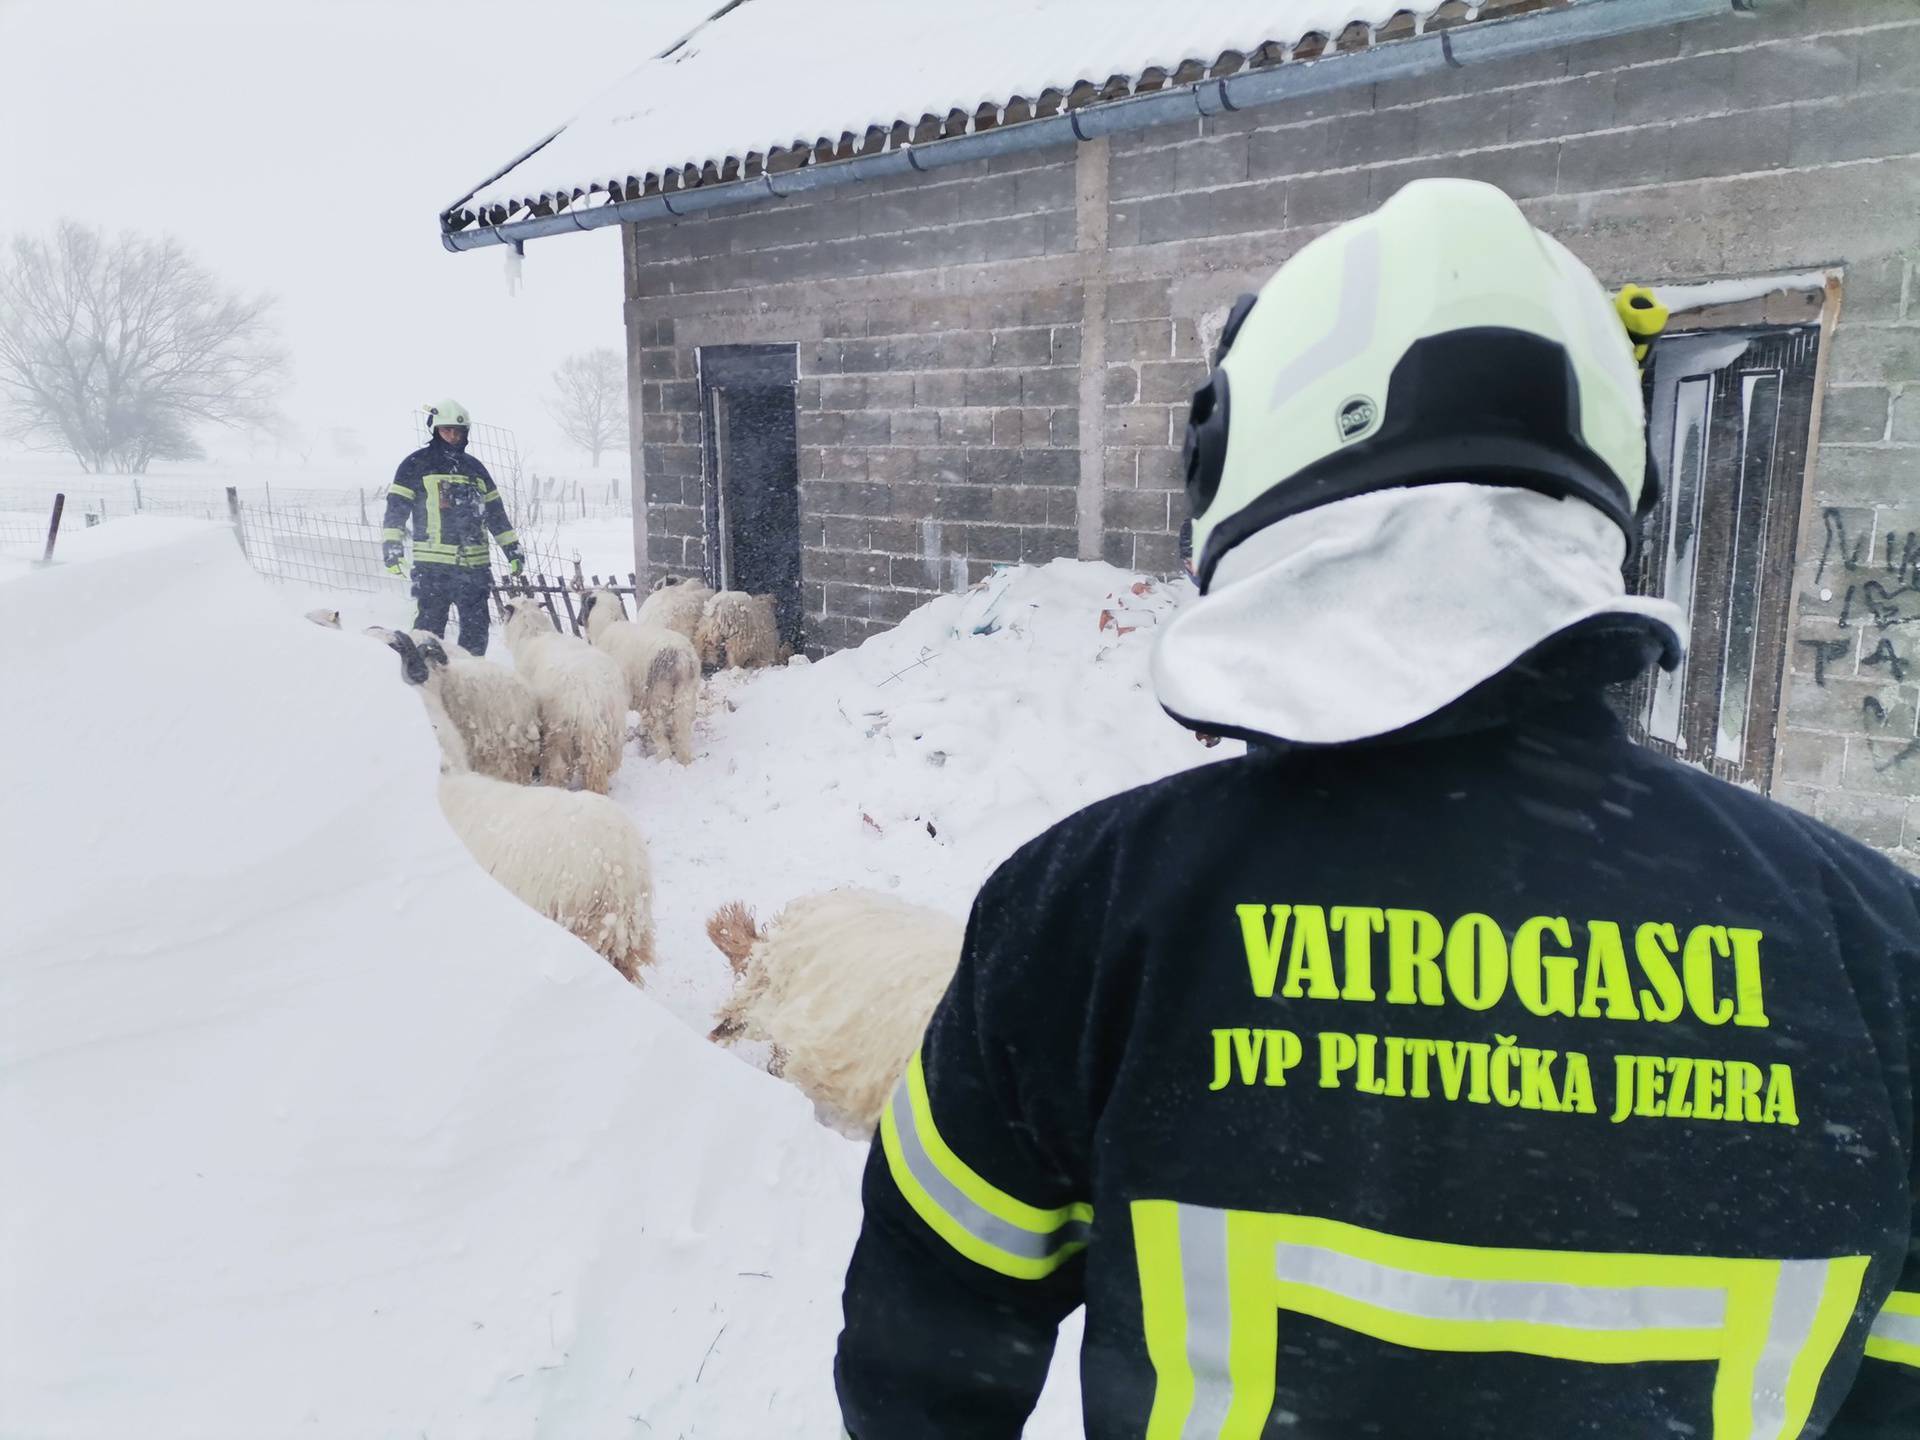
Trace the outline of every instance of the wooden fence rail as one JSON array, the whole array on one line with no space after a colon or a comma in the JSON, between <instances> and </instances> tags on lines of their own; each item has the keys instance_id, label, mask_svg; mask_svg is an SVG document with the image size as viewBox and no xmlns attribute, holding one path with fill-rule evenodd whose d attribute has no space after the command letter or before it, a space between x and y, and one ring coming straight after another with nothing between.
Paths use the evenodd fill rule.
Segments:
<instances>
[{"instance_id":1,"label":"wooden fence rail","mask_svg":"<svg viewBox=\"0 0 1920 1440\"><path fill-rule=\"evenodd\" d=\"M577 636L582 632L576 601L589 590L607 588L622 597L633 597L636 611L641 597L636 575L630 571L623 585L617 576L582 575L577 569L571 579L535 574L497 580L490 587L490 595L497 613L503 618L506 604L523 600L536 600L545 608L557 627Z\"/></svg>"}]
</instances>

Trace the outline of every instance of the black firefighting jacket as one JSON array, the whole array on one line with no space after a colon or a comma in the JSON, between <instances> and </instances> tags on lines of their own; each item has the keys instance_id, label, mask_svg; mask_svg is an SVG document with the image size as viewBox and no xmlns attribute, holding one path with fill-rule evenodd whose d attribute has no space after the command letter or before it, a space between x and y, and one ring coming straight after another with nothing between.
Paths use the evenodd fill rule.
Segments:
<instances>
[{"instance_id":1,"label":"black firefighting jacket","mask_svg":"<svg viewBox=\"0 0 1920 1440\"><path fill-rule=\"evenodd\" d=\"M836 1384L854 1440L1013 1440L1036 1401L1063 1317L1083 1304L1082 1403L1091 1439L1664 1440L1912 1439L1920 1434L1920 1252L1916 1252L1915 1071L1920 1048L1920 891L1890 863L1812 820L1632 744L1595 692L1562 692L1497 719L1394 744L1251 753L1095 804L1029 844L998 870L977 897L959 969L875 1138L864 1183L865 1223L846 1282Z\"/></svg>"},{"instance_id":2,"label":"black firefighting jacket","mask_svg":"<svg viewBox=\"0 0 1920 1440\"><path fill-rule=\"evenodd\" d=\"M389 491L384 521L383 552L387 565L400 563L404 541L411 536L414 564L485 568L489 566L488 532L510 561L519 553L519 544L493 480L482 461L435 437L401 461Z\"/></svg>"}]
</instances>

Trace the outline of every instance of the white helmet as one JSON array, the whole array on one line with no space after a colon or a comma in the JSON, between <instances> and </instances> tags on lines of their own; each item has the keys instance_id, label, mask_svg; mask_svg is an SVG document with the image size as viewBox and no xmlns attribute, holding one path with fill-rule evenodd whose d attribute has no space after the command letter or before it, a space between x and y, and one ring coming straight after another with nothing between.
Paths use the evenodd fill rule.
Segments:
<instances>
[{"instance_id":1,"label":"white helmet","mask_svg":"<svg viewBox=\"0 0 1920 1440\"><path fill-rule=\"evenodd\" d=\"M1593 274L1558 241L1534 228L1512 200L1494 186L1459 178L1410 182L1375 213L1342 225L1311 242L1277 271L1258 295L1242 295L1225 324L1212 374L1193 398L1185 462L1198 579L1204 591L1222 556L1255 532L1305 510L1373 491L1467 480L1581 499L1603 510L1632 539L1656 492L1646 461L1641 384L1630 343L1611 301Z\"/></svg>"},{"instance_id":2,"label":"white helmet","mask_svg":"<svg viewBox=\"0 0 1920 1440\"><path fill-rule=\"evenodd\" d=\"M444 427L472 428L468 410L456 400L445 399L429 407L427 411L429 431Z\"/></svg>"},{"instance_id":3,"label":"white helmet","mask_svg":"<svg viewBox=\"0 0 1920 1440\"><path fill-rule=\"evenodd\" d=\"M1610 655L1677 663L1685 635L1678 609L1660 598L1625 595L1622 566L1656 490L1647 462L1641 384L1627 328L1592 273L1557 241L1537 231L1505 193L1479 182L1437 178L1411 183L1377 211L1318 237L1230 312L1210 376L1193 399L1185 461L1200 598L1162 630L1153 660L1154 688L1167 712L1198 731L1337 745L1407 730L1565 636L1622 636Z\"/></svg>"}]
</instances>

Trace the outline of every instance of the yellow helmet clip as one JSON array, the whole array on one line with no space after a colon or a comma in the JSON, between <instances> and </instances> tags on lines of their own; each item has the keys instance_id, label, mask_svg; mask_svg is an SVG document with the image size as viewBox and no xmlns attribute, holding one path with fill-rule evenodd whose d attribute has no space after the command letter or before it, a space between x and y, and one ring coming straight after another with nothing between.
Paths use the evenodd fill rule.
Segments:
<instances>
[{"instance_id":1,"label":"yellow helmet clip","mask_svg":"<svg viewBox=\"0 0 1920 1440\"><path fill-rule=\"evenodd\" d=\"M1670 309L1660 302L1657 295L1651 288L1636 284L1626 284L1613 297L1614 307L1633 344L1635 361L1643 367L1652 341L1664 332L1670 318Z\"/></svg>"}]
</instances>

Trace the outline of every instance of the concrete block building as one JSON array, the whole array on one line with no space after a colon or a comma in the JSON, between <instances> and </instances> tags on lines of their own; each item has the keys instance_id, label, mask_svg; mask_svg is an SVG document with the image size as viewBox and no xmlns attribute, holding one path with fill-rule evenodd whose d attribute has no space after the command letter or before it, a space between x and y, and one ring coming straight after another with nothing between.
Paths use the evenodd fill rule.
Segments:
<instances>
[{"instance_id":1,"label":"concrete block building","mask_svg":"<svg viewBox=\"0 0 1920 1440\"><path fill-rule=\"evenodd\" d=\"M1457 174L1497 183L1609 281L1654 284L1677 310L1650 363L1650 435L1668 476L1637 583L1681 601L1693 627L1688 667L1621 700L1645 740L1799 806L1898 856L1920 851L1920 466L1920 6L1897 0L1500 0L1408 11L1387 0L1209 0L1187 7L1078 0L987 0L911 14L873 0L738 0L441 216L448 248L515 243L613 223L623 230L637 558L644 570L775 592L791 635L815 654L852 644L1000 564L1076 556L1169 573L1184 509L1179 452L1188 400L1229 303L1326 227L1375 207L1413 177Z\"/></svg>"}]
</instances>

